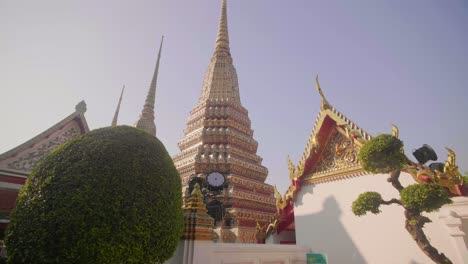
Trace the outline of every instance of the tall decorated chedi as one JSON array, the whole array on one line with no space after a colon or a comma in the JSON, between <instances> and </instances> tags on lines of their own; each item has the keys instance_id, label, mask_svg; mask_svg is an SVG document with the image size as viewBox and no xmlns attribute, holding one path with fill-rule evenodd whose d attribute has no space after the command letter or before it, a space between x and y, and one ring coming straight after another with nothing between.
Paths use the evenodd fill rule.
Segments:
<instances>
[{"instance_id":1,"label":"tall decorated chedi","mask_svg":"<svg viewBox=\"0 0 468 264\"><path fill-rule=\"evenodd\" d=\"M196 183L200 185L209 214L215 219L214 239L220 242L233 242L252 243L256 242L255 233L255 227L257 223L263 225L274 216L276 210L273 187L265 182L268 172L267 168L261 165L262 158L256 155L258 144L253 138L253 132L247 110L241 104L237 75L230 52L227 19L227 13L226 0L223 0L221 14L214 52L207 70L203 84L202 92L198 102L191 112L184 132L185 136L178 144L181 152L173 158L182 180L184 199L186 203Z\"/></svg>"}]
</instances>

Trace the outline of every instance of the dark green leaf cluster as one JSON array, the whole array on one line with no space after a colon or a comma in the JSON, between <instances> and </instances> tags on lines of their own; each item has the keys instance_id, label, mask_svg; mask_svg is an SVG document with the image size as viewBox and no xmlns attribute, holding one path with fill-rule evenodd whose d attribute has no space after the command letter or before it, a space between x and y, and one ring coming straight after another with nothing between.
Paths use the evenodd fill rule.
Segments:
<instances>
[{"instance_id":1,"label":"dark green leaf cluster","mask_svg":"<svg viewBox=\"0 0 468 264\"><path fill-rule=\"evenodd\" d=\"M447 190L443 187L439 185L431 183L424 183L420 184L413 184L406 187L402 190L400 194L402 203L406 208L420 212L431 212L440 209L443 205L452 203L452 200L449 198Z\"/></svg>"},{"instance_id":2,"label":"dark green leaf cluster","mask_svg":"<svg viewBox=\"0 0 468 264\"><path fill-rule=\"evenodd\" d=\"M379 208L382 202L382 198L380 194L376 192L366 192L361 194L360 194L356 200L352 203L352 210L354 214L358 216L362 216L364 215L369 211L373 213L373 214L377 214L381 212Z\"/></svg>"},{"instance_id":3,"label":"dark green leaf cluster","mask_svg":"<svg viewBox=\"0 0 468 264\"><path fill-rule=\"evenodd\" d=\"M405 157L401 150L403 146L402 141L395 137L391 135L386 134L382 134L365 143L359 152L359 156L363 169L369 172L374 173L389 173L395 170L398 170L402 168L405 162Z\"/></svg>"},{"instance_id":4,"label":"dark green leaf cluster","mask_svg":"<svg viewBox=\"0 0 468 264\"><path fill-rule=\"evenodd\" d=\"M129 127L105 128L93 131L63 145L49 155L33 172L20 192L16 208L11 217L11 221L7 235L7 245L10 263L161 263L171 257L177 246L183 229L183 220L180 177L171 159L162 143L156 138L143 131Z\"/></svg>"}]
</instances>

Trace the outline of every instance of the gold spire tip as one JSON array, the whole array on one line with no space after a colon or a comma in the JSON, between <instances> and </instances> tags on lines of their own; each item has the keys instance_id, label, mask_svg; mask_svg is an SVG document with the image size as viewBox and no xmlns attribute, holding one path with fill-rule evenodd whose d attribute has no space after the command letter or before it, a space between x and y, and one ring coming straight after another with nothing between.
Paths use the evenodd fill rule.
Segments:
<instances>
[{"instance_id":1,"label":"gold spire tip","mask_svg":"<svg viewBox=\"0 0 468 264\"><path fill-rule=\"evenodd\" d=\"M322 109L326 109L330 107L330 106L324 95L320 85L319 82L318 77L319 77L317 73L315 81L316 83L316 88L319 93L320 96L322 101L321 106Z\"/></svg>"}]
</instances>

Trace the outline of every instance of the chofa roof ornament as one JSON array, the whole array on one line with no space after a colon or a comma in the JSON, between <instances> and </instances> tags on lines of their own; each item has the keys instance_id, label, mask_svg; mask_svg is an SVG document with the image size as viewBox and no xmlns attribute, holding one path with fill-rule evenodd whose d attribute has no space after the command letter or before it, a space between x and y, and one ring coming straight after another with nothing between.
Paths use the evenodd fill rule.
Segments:
<instances>
[{"instance_id":1,"label":"chofa roof ornament","mask_svg":"<svg viewBox=\"0 0 468 264\"><path fill-rule=\"evenodd\" d=\"M317 73L316 80L316 88L318 92L321 97L321 109L322 111L326 109L330 109L332 107L326 99L324 95L320 85L319 82L318 78L318 74Z\"/></svg>"}]
</instances>

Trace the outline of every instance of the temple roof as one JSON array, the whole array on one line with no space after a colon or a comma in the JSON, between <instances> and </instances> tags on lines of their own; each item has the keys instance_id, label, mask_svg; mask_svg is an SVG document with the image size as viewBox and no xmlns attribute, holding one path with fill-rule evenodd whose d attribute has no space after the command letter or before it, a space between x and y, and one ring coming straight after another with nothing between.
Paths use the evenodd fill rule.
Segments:
<instances>
[{"instance_id":1,"label":"temple roof","mask_svg":"<svg viewBox=\"0 0 468 264\"><path fill-rule=\"evenodd\" d=\"M0 155L0 171L9 172L9 175L28 175L41 159L61 144L75 137L83 134L89 131L88 125L84 116L86 109L86 104L83 100L75 108L75 112L71 114L64 119L38 135L24 143Z\"/></svg>"},{"instance_id":2,"label":"temple roof","mask_svg":"<svg viewBox=\"0 0 468 264\"><path fill-rule=\"evenodd\" d=\"M318 81L318 75L316 81L316 87L321 99L321 106L313 128L301 159L296 167L288 158L289 175L291 183L284 195L281 195L275 187L275 194L277 211L277 215L269 225L261 226L257 227L257 232L263 232L267 235L272 233L294 228L294 203L298 192L303 184L315 184L367 174L360 165L358 157L358 152L363 143L371 139L371 136L340 112L326 99Z\"/></svg>"},{"instance_id":3,"label":"temple roof","mask_svg":"<svg viewBox=\"0 0 468 264\"><path fill-rule=\"evenodd\" d=\"M338 110L331 104L326 99L318 81L317 75L316 83L316 87L321 97L321 109L316 119L307 144L303 153L299 166L303 166L302 171L304 175L311 174L316 174L317 177L320 173L328 175L333 174L336 176L349 176L356 173L361 174L363 173L357 157L358 150L364 142L369 140L373 137L366 132ZM329 151L337 151L341 150L338 154L349 155L340 157L336 155L328 157L334 159L341 158L345 158L349 161L353 159L352 163L344 164L335 168L323 168L319 169L315 168L320 164L319 158L324 159L324 152ZM334 144L332 147L330 144Z\"/></svg>"}]
</instances>

